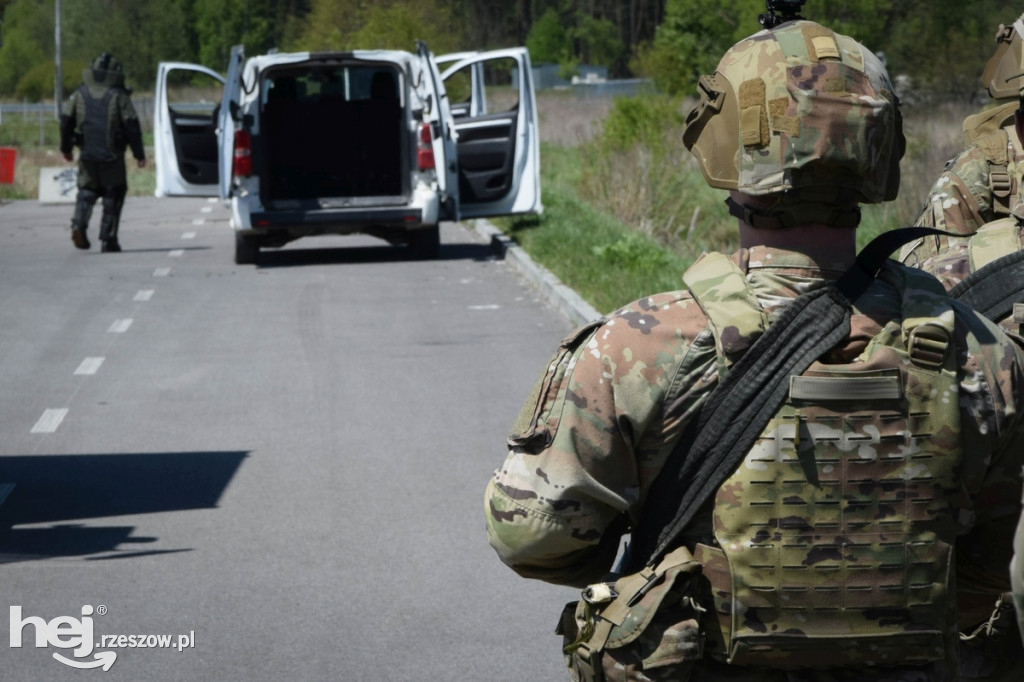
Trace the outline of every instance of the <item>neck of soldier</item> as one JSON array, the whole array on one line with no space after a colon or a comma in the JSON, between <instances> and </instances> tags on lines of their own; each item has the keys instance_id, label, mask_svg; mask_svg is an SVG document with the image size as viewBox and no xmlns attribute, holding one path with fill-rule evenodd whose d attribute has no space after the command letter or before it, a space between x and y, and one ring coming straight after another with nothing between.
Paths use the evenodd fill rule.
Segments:
<instances>
[{"instance_id":1,"label":"neck of soldier","mask_svg":"<svg viewBox=\"0 0 1024 682\"><path fill-rule=\"evenodd\" d=\"M856 228L840 228L821 223L806 223L781 229L769 229L753 227L741 219L738 223L741 248L749 249L755 246L761 246L804 254L816 262L839 262L853 266L857 252ZM748 204L752 197L735 194L734 198Z\"/></svg>"}]
</instances>

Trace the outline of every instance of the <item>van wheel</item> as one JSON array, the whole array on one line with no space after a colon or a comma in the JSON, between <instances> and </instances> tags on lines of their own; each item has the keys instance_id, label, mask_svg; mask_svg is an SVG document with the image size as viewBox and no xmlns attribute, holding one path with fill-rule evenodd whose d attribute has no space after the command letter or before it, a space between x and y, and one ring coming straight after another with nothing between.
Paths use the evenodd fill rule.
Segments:
<instances>
[{"instance_id":1,"label":"van wheel","mask_svg":"<svg viewBox=\"0 0 1024 682\"><path fill-rule=\"evenodd\" d=\"M258 262L260 249L256 238L235 234L235 264L254 264Z\"/></svg>"},{"instance_id":2,"label":"van wheel","mask_svg":"<svg viewBox=\"0 0 1024 682\"><path fill-rule=\"evenodd\" d=\"M429 260L438 258L440 253L440 230L438 224L433 226L411 232L410 237L409 245L415 258L425 260Z\"/></svg>"}]
</instances>

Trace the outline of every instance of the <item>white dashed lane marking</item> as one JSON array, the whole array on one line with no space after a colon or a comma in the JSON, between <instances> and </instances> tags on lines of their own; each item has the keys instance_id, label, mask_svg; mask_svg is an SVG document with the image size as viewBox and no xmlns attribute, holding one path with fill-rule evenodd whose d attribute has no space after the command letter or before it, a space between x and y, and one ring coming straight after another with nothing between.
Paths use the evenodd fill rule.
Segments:
<instances>
[{"instance_id":1,"label":"white dashed lane marking","mask_svg":"<svg viewBox=\"0 0 1024 682\"><path fill-rule=\"evenodd\" d=\"M45 410L43 414L32 428L30 433L54 433L62 422L68 411L66 408L55 408Z\"/></svg>"},{"instance_id":2,"label":"white dashed lane marking","mask_svg":"<svg viewBox=\"0 0 1024 682\"><path fill-rule=\"evenodd\" d=\"M120 319L115 321L107 331L111 333L125 333L131 325L133 321L130 317L125 319Z\"/></svg>"},{"instance_id":3,"label":"white dashed lane marking","mask_svg":"<svg viewBox=\"0 0 1024 682\"><path fill-rule=\"evenodd\" d=\"M75 375L94 375L98 370L104 361L105 357L86 357L75 371Z\"/></svg>"},{"instance_id":4,"label":"white dashed lane marking","mask_svg":"<svg viewBox=\"0 0 1024 682\"><path fill-rule=\"evenodd\" d=\"M172 250L167 254L171 257L180 257L184 254L184 250L182 249L174 249L176 250Z\"/></svg>"},{"instance_id":5,"label":"white dashed lane marking","mask_svg":"<svg viewBox=\"0 0 1024 682\"><path fill-rule=\"evenodd\" d=\"M187 232L183 233L182 238L184 240L190 240L195 238L196 236L196 232L192 231Z\"/></svg>"},{"instance_id":6,"label":"white dashed lane marking","mask_svg":"<svg viewBox=\"0 0 1024 682\"><path fill-rule=\"evenodd\" d=\"M171 271L171 268L167 267L162 267L156 269L153 274L154 277L168 277Z\"/></svg>"},{"instance_id":7,"label":"white dashed lane marking","mask_svg":"<svg viewBox=\"0 0 1024 682\"><path fill-rule=\"evenodd\" d=\"M143 290L139 290L134 297L133 300L137 302L145 302L151 300L155 291L151 289L145 289Z\"/></svg>"},{"instance_id":8,"label":"white dashed lane marking","mask_svg":"<svg viewBox=\"0 0 1024 682\"><path fill-rule=\"evenodd\" d=\"M199 226L203 225L205 221L204 220L203 218L197 218L192 221L192 225Z\"/></svg>"}]
</instances>

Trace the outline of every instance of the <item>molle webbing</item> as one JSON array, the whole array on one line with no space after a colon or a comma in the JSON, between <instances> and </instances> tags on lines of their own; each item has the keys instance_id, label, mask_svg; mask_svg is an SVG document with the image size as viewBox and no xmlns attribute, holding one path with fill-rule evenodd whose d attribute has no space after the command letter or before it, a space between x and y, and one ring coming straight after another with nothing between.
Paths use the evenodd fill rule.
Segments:
<instances>
[{"instance_id":1,"label":"molle webbing","mask_svg":"<svg viewBox=\"0 0 1024 682\"><path fill-rule=\"evenodd\" d=\"M945 295L914 271L904 271L902 322L892 321L869 345L858 361L844 366L816 362L800 376L791 376L786 400L746 454L745 462L717 489L714 530L719 547L699 546L698 559L706 564L729 663L741 665L779 667L916 664L943 658L946 639L953 625L947 596L951 585L951 550L955 533L953 497L960 458L959 407L951 341L954 319ZM915 354L916 338L926 338L927 353Z\"/></svg>"}]
</instances>

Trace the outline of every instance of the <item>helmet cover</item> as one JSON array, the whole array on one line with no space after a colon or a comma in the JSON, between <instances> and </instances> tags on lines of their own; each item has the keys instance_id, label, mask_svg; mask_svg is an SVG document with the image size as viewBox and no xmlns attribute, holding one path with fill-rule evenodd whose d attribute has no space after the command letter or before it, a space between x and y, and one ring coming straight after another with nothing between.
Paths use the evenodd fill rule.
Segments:
<instances>
[{"instance_id":1,"label":"helmet cover","mask_svg":"<svg viewBox=\"0 0 1024 682\"><path fill-rule=\"evenodd\" d=\"M906 148L899 108L888 74L878 57L853 39L809 21L791 21L771 30L764 30L737 43L723 56L714 75L700 78L701 101L688 115L683 137L711 186L758 196L799 190L800 201L875 203L894 199L900 180L899 162Z\"/></svg>"},{"instance_id":2,"label":"helmet cover","mask_svg":"<svg viewBox=\"0 0 1024 682\"><path fill-rule=\"evenodd\" d=\"M982 75L982 82L988 90L990 96L995 99L1018 97L1022 84L1020 77L1024 71L1024 20L1024 14L1009 26L1000 24L995 36L997 46L996 51L989 60Z\"/></svg>"}]
</instances>

